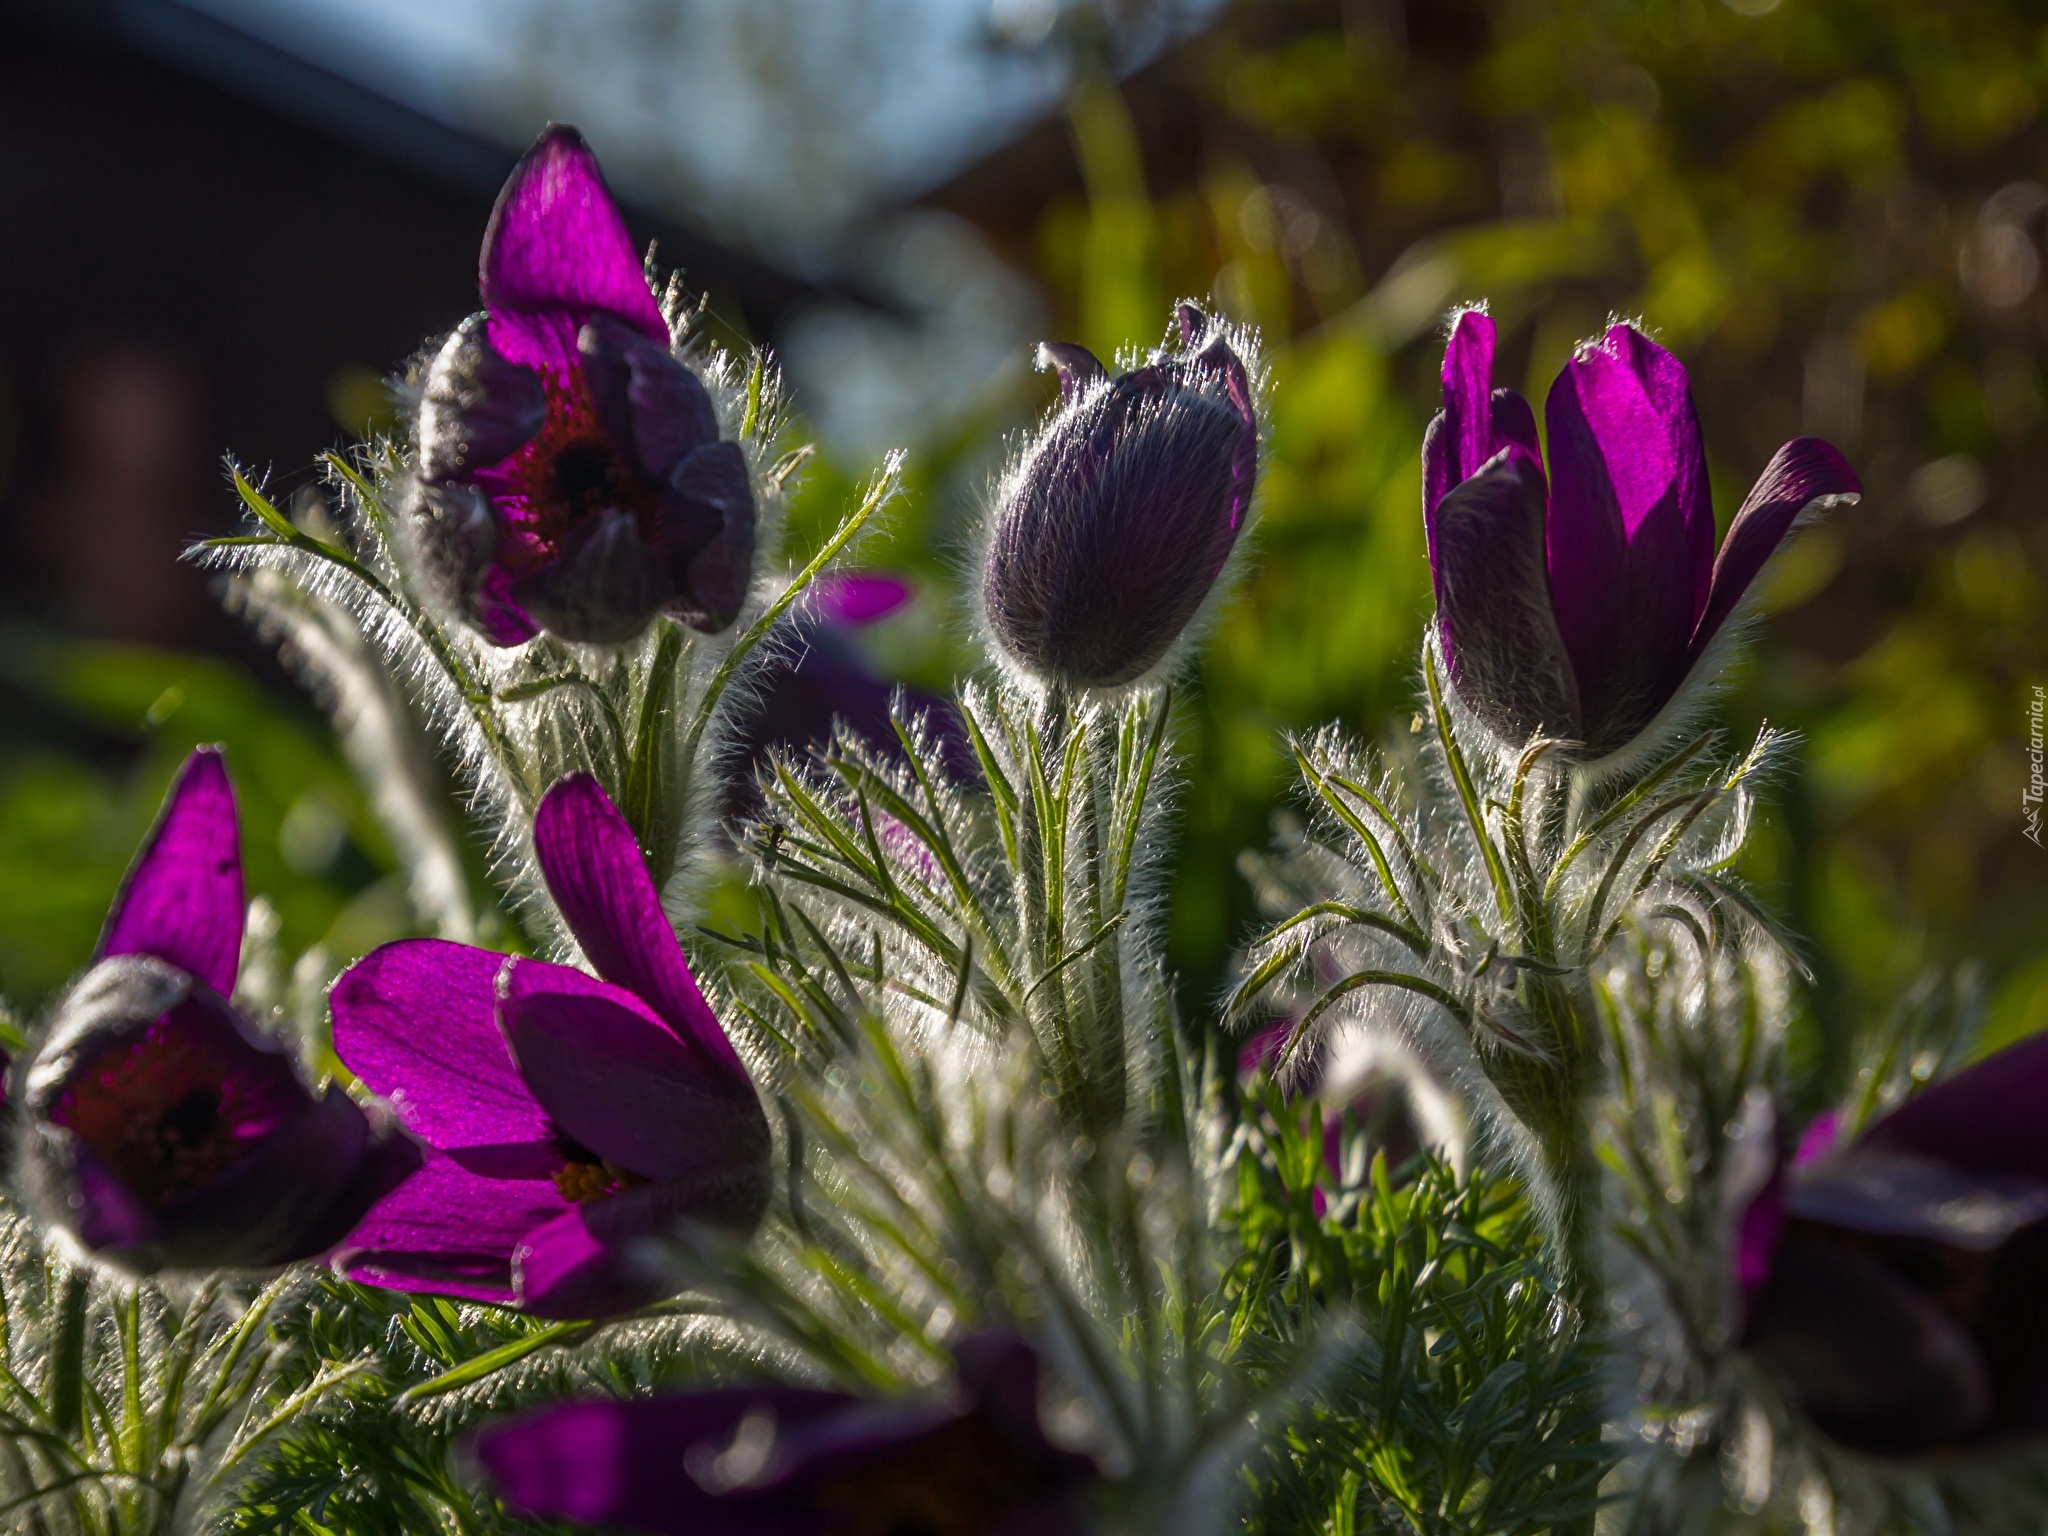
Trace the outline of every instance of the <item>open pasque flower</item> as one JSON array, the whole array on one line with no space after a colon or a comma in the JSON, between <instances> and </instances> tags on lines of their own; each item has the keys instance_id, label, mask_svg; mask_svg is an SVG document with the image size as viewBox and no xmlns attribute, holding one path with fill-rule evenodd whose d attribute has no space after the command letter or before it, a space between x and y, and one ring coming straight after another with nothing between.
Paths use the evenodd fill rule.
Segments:
<instances>
[{"instance_id":1,"label":"open pasque flower","mask_svg":"<svg viewBox=\"0 0 2048 1536\"><path fill-rule=\"evenodd\" d=\"M1257 468L1258 426L1250 375L1226 332L1192 305L1182 303L1177 313L1182 348L1113 379L1087 348L1047 342L1038 357L1060 377L1061 399L997 493L981 582L981 602L996 641L1026 672L1079 687L1115 687L1137 680L1164 659L1214 586L1249 516Z\"/></svg>"},{"instance_id":2,"label":"open pasque flower","mask_svg":"<svg viewBox=\"0 0 2048 1536\"><path fill-rule=\"evenodd\" d=\"M922 1400L875 1401L838 1392L784 1387L742 1387L631 1401L593 1402L558 1407L488 1429L477 1439L476 1455L515 1512L680 1536L838 1536L842 1533L930 1532L937 1536L1068 1536L1088 1529L1079 1495L1100 1474L1091 1459L1050 1444L1039 1423L1037 1357L1027 1344L1005 1335L970 1337L955 1349L957 1388Z\"/></svg>"},{"instance_id":3,"label":"open pasque flower","mask_svg":"<svg viewBox=\"0 0 2048 1536\"><path fill-rule=\"evenodd\" d=\"M490 641L518 645L544 629L575 642L616 643L634 638L661 612L708 633L731 625L748 590L755 539L755 509L747 465L738 444L721 440L714 405L702 381L672 355L669 331L593 155L574 129L551 125L517 166L497 201L483 244L480 281L485 310L457 327L427 370L419 413L418 520L422 548L434 577Z\"/></svg>"},{"instance_id":4,"label":"open pasque flower","mask_svg":"<svg viewBox=\"0 0 2048 1536\"><path fill-rule=\"evenodd\" d=\"M186 762L112 909L92 967L69 991L23 1073L24 1169L47 1217L92 1254L130 1270L275 1266L320 1254L336 1245L368 1207L418 1161L404 1139L378 1133L365 1113L340 1092L311 1093L286 1048L251 1025L226 1001L235 984L245 921L234 798L219 752L202 748Z\"/></svg>"},{"instance_id":5,"label":"open pasque flower","mask_svg":"<svg viewBox=\"0 0 2048 1536\"><path fill-rule=\"evenodd\" d=\"M1796 1163L1773 1179L1746 1211L1737 1270L1748 1310L1742 1343L1775 1370L1815 1424L1840 1443L1867 1454L1901 1456L1973 1448L2048 1434L2048 1125L2048 1037L2033 1037L1917 1094L1844 1146L1835 1147L1832 1117L1809 1129Z\"/></svg>"},{"instance_id":6,"label":"open pasque flower","mask_svg":"<svg viewBox=\"0 0 2048 1536\"><path fill-rule=\"evenodd\" d=\"M1548 484L1532 411L1520 394L1492 387L1495 326L1485 313L1470 309L1455 320L1442 366L1443 408L1430 424L1423 449L1425 517L1442 652L1458 694L1492 731L1516 745L1540 732L1580 742L1595 756L1616 751L1636 737L1678 692L1802 511L1818 500L1855 497L1860 482L1837 450L1817 438L1794 439L1774 456L1738 511L1716 556L1715 526L1703 444L1684 366L1631 325L1619 324L1577 351L1546 400Z\"/></svg>"},{"instance_id":7,"label":"open pasque flower","mask_svg":"<svg viewBox=\"0 0 2048 1536\"><path fill-rule=\"evenodd\" d=\"M335 1051L353 1072L392 1104L402 1124L426 1146L424 1165L368 1214L336 1261L353 1278L388 1287L515 1303L543 1316L588 1317L632 1309L664 1294L662 1279L639 1264L638 1241L688 1222L750 1231L766 1206L769 1128L748 1074L695 983L629 827L592 777L564 778L545 795L535 816L535 848L551 894L600 980L573 968L437 940L400 941L377 950L349 970L331 991Z\"/></svg>"}]
</instances>

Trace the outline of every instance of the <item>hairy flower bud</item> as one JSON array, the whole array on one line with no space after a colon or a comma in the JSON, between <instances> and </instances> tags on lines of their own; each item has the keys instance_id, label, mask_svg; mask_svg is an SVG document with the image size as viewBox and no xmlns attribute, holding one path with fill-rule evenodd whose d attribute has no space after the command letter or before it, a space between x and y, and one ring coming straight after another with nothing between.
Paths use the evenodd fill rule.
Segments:
<instances>
[{"instance_id":1,"label":"hairy flower bud","mask_svg":"<svg viewBox=\"0 0 2048 1536\"><path fill-rule=\"evenodd\" d=\"M1219 577L1249 514L1257 464L1258 428L1250 375L1227 333L1191 304L1178 308L1181 349L1113 379L1087 349L1071 344L1043 345L1039 362L1060 374L1061 399L999 491L981 581L981 598L991 631L1002 650L1032 674L1081 687L1116 687L1143 677L1167 656Z\"/></svg>"}]
</instances>

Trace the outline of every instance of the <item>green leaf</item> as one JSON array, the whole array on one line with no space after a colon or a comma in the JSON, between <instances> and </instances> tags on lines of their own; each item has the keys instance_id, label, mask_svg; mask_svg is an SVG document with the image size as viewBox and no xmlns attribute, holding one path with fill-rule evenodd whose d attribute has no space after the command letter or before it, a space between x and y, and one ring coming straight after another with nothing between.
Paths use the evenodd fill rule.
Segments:
<instances>
[{"instance_id":1,"label":"green leaf","mask_svg":"<svg viewBox=\"0 0 2048 1536\"><path fill-rule=\"evenodd\" d=\"M474 1357L439 1375L409 1388L397 1398L401 1404L423 1401L472 1384L545 1348L573 1344L596 1327L592 1322L566 1321L553 1324L521 1339L514 1340Z\"/></svg>"}]
</instances>

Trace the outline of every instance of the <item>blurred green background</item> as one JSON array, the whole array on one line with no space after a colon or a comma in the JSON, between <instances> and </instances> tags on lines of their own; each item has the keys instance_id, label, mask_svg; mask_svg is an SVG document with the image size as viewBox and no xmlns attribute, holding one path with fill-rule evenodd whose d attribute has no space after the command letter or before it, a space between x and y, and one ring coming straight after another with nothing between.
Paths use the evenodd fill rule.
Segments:
<instances>
[{"instance_id":1,"label":"blurred green background","mask_svg":"<svg viewBox=\"0 0 2048 1536\"><path fill-rule=\"evenodd\" d=\"M1864 503L1801 537L1770 577L1767 620L1722 705L1730 732L1745 739L1766 718L1804 743L1750 854L1750 876L1809 946L1811 1059L1826 1077L1849 1021L1883 1008L1927 969L1982 963L1992 1045L2048 1024L2048 853L2023 837L2030 698L2048 679L2042 574L2048 567L2048 287L2041 281L2048 178L2048 28L2037 7L2006 0L1267 0L1229 8L1116 84L1102 62L1115 13L1065 8L1050 40L1070 66L1064 113L924 200L966 221L1036 289L1044 330L1109 352L1158 340L1172 299L1200 295L1263 329L1275 388L1257 560L1219 622L1185 702L1188 778L1171 938L1188 1010L1205 1016L1253 913L1235 862L1291 795L1281 736L1335 717L1364 732L1407 728L1426 593L1417 468L1447 307L1485 297L1502 324L1504 377L1539 402L1572 345L1618 314L1641 317L1691 367L1724 521L1777 444L1808 431L1834 439L1865 476ZM0 990L27 1009L84 958L116 878L178 754L194 739L228 739L244 798L252 884L277 900L287 950L322 940L342 955L396 927L387 854L313 712L223 662L40 638L7 650L5 674L54 727L11 732L0 759ZM918 452L895 526L867 557L924 577L928 601L866 642L891 671L932 685L966 654L948 605L966 529L1009 434L1042 410L1051 385L1018 375ZM825 453L797 505L796 542L818 537L867 465L846 450Z\"/></svg>"}]
</instances>

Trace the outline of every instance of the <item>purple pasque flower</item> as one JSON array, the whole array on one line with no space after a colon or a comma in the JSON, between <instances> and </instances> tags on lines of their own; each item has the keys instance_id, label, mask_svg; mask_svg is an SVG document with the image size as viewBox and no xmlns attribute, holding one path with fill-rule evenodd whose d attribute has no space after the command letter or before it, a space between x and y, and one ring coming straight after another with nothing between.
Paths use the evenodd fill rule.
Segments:
<instances>
[{"instance_id":1,"label":"purple pasque flower","mask_svg":"<svg viewBox=\"0 0 2048 1536\"><path fill-rule=\"evenodd\" d=\"M658 612L710 633L733 623L749 585L755 539L755 507L746 461L738 444L720 439L716 410L703 382L672 355L669 331L593 154L573 127L550 126L516 167L497 201L483 243L480 286L486 309L457 327L427 369L419 412L418 525L429 574L493 643L517 646L543 629L575 642L618 643L637 637Z\"/></svg>"},{"instance_id":2,"label":"purple pasque flower","mask_svg":"<svg viewBox=\"0 0 2048 1536\"><path fill-rule=\"evenodd\" d=\"M580 774L555 783L535 814L534 843L551 895L600 980L576 969L438 940L399 941L375 951L349 970L330 993L335 1049L348 1068L393 1106L402 1125L425 1146L423 1165L359 1223L336 1262L352 1278L397 1289L438 1292L520 1306L541 1316L588 1317L633 1309L665 1294L661 1280L640 1264L638 1243L686 1222L750 1231L766 1208L770 1131L751 1079L696 984L629 827L594 779Z\"/></svg>"},{"instance_id":3,"label":"purple pasque flower","mask_svg":"<svg viewBox=\"0 0 2048 1536\"><path fill-rule=\"evenodd\" d=\"M1974 1449L2048 1434L2048 1177L2048 1036L2035 1036L1929 1087L1837 1148L1832 1116L1810 1128L1789 1168L1781 1168L1742 1214L1736 1276L1745 1306L1741 1343L1773 1370L1819 1428L1846 1447L1876 1456L1905 1456Z\"/></svg>"},{"instance_id":4,"label":"purple pasque flower","mask_svg":"<svg viewBox=\"0 0 2048 1536\"><path fill-rule=\"evenodd\" d=\"M1780 448L1744 501L1716 555L1715 526L1704 449L1686 372L1678 360L1630 324L1617 324L1576 353L1547 396L1548 485L1532 412L1520 394L1492 387L1495 326L1483 310L1466 310L1455 319L1442 366L1443 408L1430 424L1423 448L1425 521L1436 598L1438 639L1458 694L1492 731L1514 744L1540 733L1581 742L1596 757L1634 740L1676 695L1802 511L1820 499L1855 497L1861 484L1840 453L1820 439L1798 438Z\"/></svg>"},{"instance_id":5,"label":"purple pasque flower","mask_svg":"<svg viewBox=\"0 0 2048 1536\"><path fill-rule=\"evenodd\" d=\"M981 602L998 647L1030 674L1078 687L1117 687L1139 679L1167 655L1218 579L1250 512L1257 467L1258 421L1249 372L1226 331L1190 303L1176 310L1181 347L1113 379L1087 348L1052 342L1039 348L1039 365L1058 371L1062 397L998 490L981 579Z\"/></svg>"},{"instance_id":6,"label":"purple pasque flower","mask_svg":"<svg viewBox=\"0 0 2048 1536\"><path fill-rule=\"evenodd\" d=\"M368 1207L418 1162L412 1146L378 1129L344 1094L309 1092L288 1049L250 1024L226 1000L235 983L245 919L234 799L220 753L202 748L187 760L112 909L92 966L66 996L21 1075L26 1180L49 1219L96 1256L126 1269L271 1267L332 1249Z\"/></svg>"},{"instance_id":7,"label":"purple pasque flower","mask_svg":"<svg viewBox=\"0 0 2048 1536\"><path fill-rule=\"evenodd\" d=\"M833 1391L766 1386L740 1387L629 1401L592 1402L556 1407L484 1430L475 1453L509 1506L518 1514L685 1536L840 1536L844 1533L928 1532L938 1536L1069 1536L1089 1529L1081 1497L1100 1472L1091 1458L1053 1446L1042 1430L1038 1408L1038 1359L1031 1347L1010 1335L979 1335L955 1347L956 1385L950 1393L882 1402Z\"/></svg>"}]
</instances>

